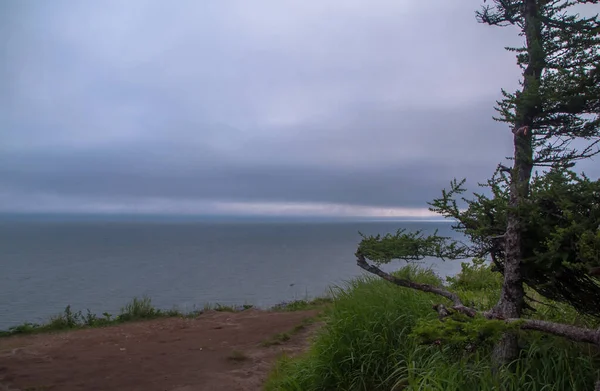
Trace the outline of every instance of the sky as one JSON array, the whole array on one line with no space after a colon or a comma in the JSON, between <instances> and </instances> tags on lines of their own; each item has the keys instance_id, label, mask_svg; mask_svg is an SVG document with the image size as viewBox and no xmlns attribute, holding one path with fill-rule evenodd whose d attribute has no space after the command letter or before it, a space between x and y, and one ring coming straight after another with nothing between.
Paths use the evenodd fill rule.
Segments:
<instances>
[{"instance_id":1,"label":"sky","mask_svg":"<svg viewBox=\"0 0 600 391\"><path fill-rule=\"evenodd\" d=\"M496 165L512 152L512 135L507 126L492 119L501 88L517 89L520 72L513 55L502 48L522 42L516 30L477 24L474 13L481 1L353 0L304 1L300 0L181 0L170 2L156 0L52 1L21 0L0 2L0 36L1 42L0 87L0 212L220 214L225 215L415 217L431 216L427 204L455 177L466 177L471 189L491 175Z\"/></svg>"}]
</instances>

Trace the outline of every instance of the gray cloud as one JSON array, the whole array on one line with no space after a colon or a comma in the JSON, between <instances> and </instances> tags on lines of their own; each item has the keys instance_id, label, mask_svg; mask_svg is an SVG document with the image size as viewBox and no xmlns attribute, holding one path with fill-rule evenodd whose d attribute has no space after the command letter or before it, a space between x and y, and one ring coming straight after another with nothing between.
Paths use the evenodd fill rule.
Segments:
<instances>
[{"instance_id":1,"label":"gray cloud","mask_svg":"<svg viewBox=\"0 0 600 391\"><path fill-rule=\"evenodd\" d=\"M113 1L101 2L54 1L50 4L24 0L1 5L5 63L0 75L0 123L0 194L5 210L25 209L41 197L52 197L53 208L63 199L66 206L101 198L104 204L125 205L127 200L161 199L171 203L188 202L318 203L386 207L421 207L455 176L466 176L474 183L487 177L501 159L512 151L509 131L491 119L500 88L515 88L519 73L512 55L502 48L519 41L513 31L477 25L473 13L479 2L428 2L385 0L371 2L334 0L319 2L261 0L253 3L239 0L193 2Z\"/></svg>"}]
</instances>

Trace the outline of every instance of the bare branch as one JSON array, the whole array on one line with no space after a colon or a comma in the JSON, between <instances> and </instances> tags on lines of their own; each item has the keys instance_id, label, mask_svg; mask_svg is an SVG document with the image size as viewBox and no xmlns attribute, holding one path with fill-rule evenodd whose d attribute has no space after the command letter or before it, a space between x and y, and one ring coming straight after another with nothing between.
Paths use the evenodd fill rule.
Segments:
<instances>
[{"instance_id":1,"label":"bare branch","mask_svg":"<svg viewBox=\"0 0 600 391\"><path fill-rule=\"evenodd\" d=\"M495 26L505 26L519 24L520 20L520 10L521 2L510 0L493 0L496 5L495 7L486 5L481 10L476 12L476 17L479 22Z\"/></svg>"},{"instance_id":2,"label":"bare branch","mask_svg":"<svg viewBox=\"0 0 600 391\"><path fill-rule=\"evenodd\" d=\"M438 312L440 320L443 321L445 317L447 317L451 315L451 312L442 304L435 304L437 305L433 305L433 309L437 312Z\"/></svg>"},{"instance_id":3,"label":"bare branch","mask_svg":"<svg viewBox=\"0 0 600 391\"><path fill-rule=\"evenodd\" d=\"M432 285L414 282L406 279L402 279L385 272L378 267L374 265L369 264L363 254L357 253L357 265L363 269L384 279L396 285L438 295L449 299L453 304L453 309L463 313L473 318L477 312L475 309L465 306L457 294Z\"/></svg>"},{"instance_id":4,"label":"bare branch","mask_svg":"<svg viewBox=\"0 0 600 391\"><path fill-rule=\"evenodd\" d=\"M556 309L558 309L558 307L553 305L536 299L527 295L525 295L525 297L526 299L539 304L550 307Z\"/></svg>"},{"instance_id":5,"label":"bare branch","mask_svg":"<svg viewBox=\"0 0 600 391\"><path fill-rule=\"evenodd\" d=\"M513 323L519 323L520 329L539 331L549 334L565 338L575 342L582 342L600 345L600 330L585 328L569 325L540 320L524 319L507 319L506 322Z\"/></svg>"},{"instance_id":6,"label":"bare branch","mask_svg":"<svg viewBox=\"0 0 600 391\"><path fill-rule=\"evenodd\" d=\"M540 320L517 318L511 318L507 319L493 311L479 311L470 307L465 306L457 294L439 287L428 284L419 283L405 279L399 278L385 272L378 267L374 265L369 264L363 254L357 253L357 265L363 269L384 279L396 285L424 292L431 293L441 296L451 301L453 305L451 309L462 313L470 317L474 317L480 315L490 320L502 320L510 324L517 324L520 329L538 331L557 336L576 342L581 342L594 344L600 347L600 329L592 329ZM451 315L451 310L442 304L433 305L433 309L438 313L441 320Z\"/></svg>"}]
</instances>

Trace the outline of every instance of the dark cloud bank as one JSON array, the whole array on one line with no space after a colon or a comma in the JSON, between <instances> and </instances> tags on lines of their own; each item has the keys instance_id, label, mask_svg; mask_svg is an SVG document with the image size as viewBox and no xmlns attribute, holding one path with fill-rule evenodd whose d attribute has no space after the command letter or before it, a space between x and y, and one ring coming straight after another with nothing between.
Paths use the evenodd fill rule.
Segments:
<instances>
[{"instance_id":1,"label":"dark cloud bank","mask_svg":"<svg viewBox=\"0 0 600 391\"><path fill-rule=\"evenodd\" d=\"M502 48L519 41L513 31L477 25L473 13L479 2L415 1L335 1L323 2L235 1L177 2L127 1L92 2L58 1L45 3L24 0L0 5L0 34L3 44L0 101L0 200L2 212L108 212L351 215L418 215L453 177L467 177L471 184L484 180L511 150L511 136L505 125L493 122L493 106L501 88L515 88L519 74L512 55Z\"/></svg>"}]
</instances>

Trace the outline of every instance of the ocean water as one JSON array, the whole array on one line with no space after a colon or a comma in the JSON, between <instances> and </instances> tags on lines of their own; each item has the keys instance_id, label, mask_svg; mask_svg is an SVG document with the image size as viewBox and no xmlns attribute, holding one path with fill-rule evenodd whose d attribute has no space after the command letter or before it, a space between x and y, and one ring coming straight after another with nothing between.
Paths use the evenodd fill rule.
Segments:
<instances>
[{"instance_id":1,"label":"ocean water","mask_svg":"<svg viewBox=\"0 0 600 391\"><path fill-rule=\"evenodd\" d=\"M161 222L59 221L17 222L0 222L0 330L24 322L41 322L62 311L69 303L75 311L88 309L99 314L105 311L116 314L120 308L135 296L149 295L156 306L167 309L176 306L183 310L193 310L207 303L236 304L250 304L267 307L284 301L324 295L332 285L339 285L362 273L353 255L360 240L359 231L368 234L394 232L397 228L418 229L453 236L449 223L431 222L337 222L333 223L283 222ZM442 276L457 273L461 262L426 259L422 265L432 267ZM402 262L395 262L390 268L402 267Z\"/></svg>"}]
</instances>

